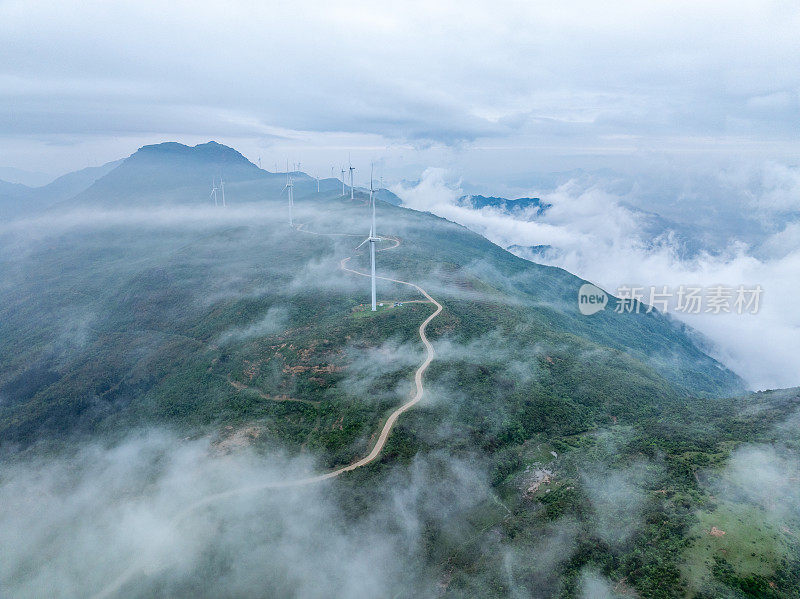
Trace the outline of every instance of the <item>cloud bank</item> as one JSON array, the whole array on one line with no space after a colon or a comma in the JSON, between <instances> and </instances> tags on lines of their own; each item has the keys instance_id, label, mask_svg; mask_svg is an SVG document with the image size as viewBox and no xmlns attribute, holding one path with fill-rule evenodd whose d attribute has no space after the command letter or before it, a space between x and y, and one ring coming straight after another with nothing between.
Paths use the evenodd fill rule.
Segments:
<instances>
[{"instance_id":1,"label":"cloud bank","mask_svg":"<svg viewBox=\"0 0 800 599\"><path fill-rule=\"evenodd\" d=\"M265 457L246 450L220 457L210 450L207 440L181 441L163 430L144 430L110 447L90 442L64 457L42 456L17 459L0 467L0 545L4 548L0 571L4 593L14 597L93 597L115 587L123 597L151 595L229 597L253 596L314 597L372 597L385 595L388 589L430 589L434 583L419 567L425 526L436 523L458 536L459 515L486 498L486 482L479 469L448 456L420 458L408 467L389 472L384 485L393 492L371 493L367 511L354 518L348 515L348 488L334 483L236 493L240 489L300 478L315 466L308 461L286 459L278 452ZM131 574L117 588L114 584L127 569ZM223 492L215 501L202 501Z\"/></svg>"},{"instance_id":2,"label":"cloud bank","mask_svg":"<svg viewBox=\"0 0 800 599\"><path fill-rule=\"evenodd\" d=\"M759 170L750 170L737 178L751 181L729 207L711 201L702 209L717 215L716 228L668 220L634 206L633 201L646 205L646 193L615 190L594 176L586 180L572 179L550 191L528 190L553 207L539 217L533 208L526 213L512 215L490 207L477 210L462 206L457 200L464 194L460 181L443 169L427 169L418 183L397 185L393 189L408 207L429 211L469 227L503 247L515 246L514 253L538 262L559 266L594 282L613 293L621 286L664 287L729 285L762 286L764 290L759 314L687 314L671 312L712 340L711 353L759 389L800 385L800 318L795 306L800 294L800 236L796 211L800 203L799 169L769 162ZM748 215L744 222L726 218L732 213ZM749 244L738 239L749 232L752 240ZM675 206L681 198L674 198L664 207ZM718 175L722 179L734 176L723 172ZM712 228L716 235L704 236ZM691 222L691 212L684 217Z\"/></svg>"},{"instance_id":3,"label":"cloud bank","mask_svg":"<svg viewBox=\"0 0 800 599\"><path fill-rule=\"evenodd\" d=\"M304 163L329 173L331 148L365 155L386 152L407 162L413 148L440 147L439 161L482 168L459 152L459 147L487 151L495 171L510 159L530 164L561 154L576 156L615 156L664 150L779 153L786 156L797 150L800 56L797 34L800 14L796 5L781 0L690 3L661 0L643 4L627 0L608 7L584 0L558 4L538 2L496 4L477 1L379 5L358 0L335 4L308 2L300 6L230 2L225 4L85 3L79 7L14 0L0 4L0 35L6 42L0 62L0 163L60 172L120 157L148 141L172 139L195 143L212 137L237 146L254 159L263 152L267 164L302 151Z\"/></svg>"}]
</instances>

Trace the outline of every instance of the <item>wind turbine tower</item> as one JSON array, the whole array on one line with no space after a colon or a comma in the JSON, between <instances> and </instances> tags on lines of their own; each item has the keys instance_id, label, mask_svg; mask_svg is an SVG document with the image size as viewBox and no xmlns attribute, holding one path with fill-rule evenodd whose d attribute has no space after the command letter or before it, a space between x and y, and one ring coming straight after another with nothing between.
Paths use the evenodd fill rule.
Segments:
<instances>
[{"instance_id":1,"label":"wind turbine tower","mask_svg":"<svg viewBox=\"0 0 800 599\"><path fill-rule=\"evenodd\" d=\"M215 182L215 178L212 178L212 189L210 195L213 198L215 207L218 207L217 190L216 184Z\"/></svg>"},{"instance_id":2,"label":"wind turbine tower","mask_svg":"<svg viewBox=\"0 0 800 599\"><path fill-rule=\"evenodd\" d=\"M354 198L354 173L355 167L349 166L350 182L350 199L353 200Z\"/></svg>"},{"instance_id":3,"label":"wind turbine tower","mask_svg":"<svg viewBox=\"0 0 800 599\"><path fill-rule=\"evenodd\" d=\"M371 310L376 312L376 270L375 261L376 245L381 239L376 236L375 211L375 200L372 175L371 171L370 188L371 224L369 237L362 242L358 247L360 248L365 243L370 242L371 275Z\"/></svg>"},{"instance_id":4,"label":"wind turbine tower","mask_svg":"<svg viewBox=\"0 0 800 599\"><path fill-rule=\"evenodd\" d=\"M226 207L225 193L224 186L224 181L221 176L220 188L221 190L222 207Z\"/></svg>"},{"instance_id":5,"label":"wind turbine tower","mask_svg":"<svg viewBox=\"0 0 800 599\"><path fill-rule=\"evenodd\" d=\"M292 175L288 171L288 165L287 168L287 182L282 192L284 191L288 191L289 207L289 221L290 227L293 227L293 179Z\"/></svg>"},{"instance_id":6,"label":"wind turbine tower","mask_svg":"<svg viewBox=\"0 0 800 599\"><path fill-rule=\"evenodd\" d=\"M341 172L342 190L342 196L345 196L345 172L346 172L344 168L341 168Z\"/></svg>"}]
</instances>

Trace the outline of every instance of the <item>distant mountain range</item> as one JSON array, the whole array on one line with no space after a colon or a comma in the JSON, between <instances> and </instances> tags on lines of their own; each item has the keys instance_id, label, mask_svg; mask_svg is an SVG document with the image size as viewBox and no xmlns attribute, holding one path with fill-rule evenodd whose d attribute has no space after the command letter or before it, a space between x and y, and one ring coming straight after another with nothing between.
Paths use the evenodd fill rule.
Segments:
<instances>
[{"instance_id":1,"label":"distant mountain range","mask_svg":"<svg viewBox=\"0 0 800 599\"><path fill-rule=\"evenodd\" d=\"M715 253L706 241L707 236L699 227L673 222L654 212L649 212L626 203L621 204L636 216L641 226L641 240L643 244L654 244L666 236L670 236L670 243L682 258L692 257L703 251ZM500 211L515 219L530 221L547 218L548 211L552 208L552 204L537 198L526 197L514 199L494 196L466 195L457 199L456 204L463 207L478 210L489 208ZM549 246L532 246L528 247L514 246L507 249L520 255L534 257L548 250L558 250Z\"/></svg>"},{"instance_id":2,"label":"distant mountain range","mask_svg":"<svg viewBox=\"0 0 800 599\"><path fill-rule=\"evenodd\" d=\"M50 207L56 204L70 199L91 186L98 180L119 166L123 161L119 160L97 167L90 167L61 176L50 183L40 187L32 187L0 181L0 217L10 218L29 215Z\"/></svg>"},{"instance_id":3,"label":"distant mountain range","mask_svg":"<svg viewBox=\"0 0 800 599\"><path fill-rule=\"evenodd\" d=\"M45 209L68 209L76 206L131 207L144 205L209 204L212 181L216 181L218 187L224 179L227 201L234 203L262 201L265 194L279 193L286 181L286 173L273 173L259 168L234 149L212 141L192 147L173 142L144 146L125 159L67 174L42 187L32 187L0 181L0 216L10 218L30 215ZM317 184L315 179L303 172L293 172L295 195L316 192ZM320 180L320 191L331 192L341 188L341 180L329 178ZM386 188L377 191L378 199L397 205L401 200Z\"/></svg>"},{"instance_id":4,"label":"distant mountain range","mask_svg":"<svg viewBox=\"0 0 800 599\"><path fill-rule=\"evenodd\" d=\"M30 187L41 187L53 181L55 177L44 173L28 171L11 167L0 167L0 180L7 182L21 184Z\"/></svg>"},{"instance_id":5,"label":"distant mountain range","mask_svg":"<svg viewBox=\"0 0 800 599\"><path fill-rule=\"evenodd\" d=\"M467 195L457 199L457 204L466 207L479 210L487 207L501 210L516 216L531 217L540 216L546 212L552 205L544 203L538 198L526 198L508 199L500 197L477 195Z\"/></svg>"}]
</instances>

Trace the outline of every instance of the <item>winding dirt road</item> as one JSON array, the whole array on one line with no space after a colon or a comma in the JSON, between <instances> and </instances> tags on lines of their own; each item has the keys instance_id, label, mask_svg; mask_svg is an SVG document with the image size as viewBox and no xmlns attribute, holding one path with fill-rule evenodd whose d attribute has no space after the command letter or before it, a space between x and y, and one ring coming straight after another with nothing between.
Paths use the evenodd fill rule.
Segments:
<instances>
[{"instance_id":1,"label":"winding dirt road","mask_svg":"<svg viewBox=\"0 0 800 599\"><path fill-rule=\"evenodd\" d=\"M435 356L435 350L426 335L426 327L443 310L442 305L431 296L422 287L410 282L379 276L379 279L412 287L426 298L426 302L434 304L436 308L420 325L418 330L420 338L426 349L426 357L417 369L414 377L416 388L414 395L390 414L383 426L376 442L368 455L348 465L329 472L305 478L240 487L207 496L191 504L176 515L174 521L178 523L191 514L201 508L226 498L264 490L297 487L311 484L334 478L342 474L364 466L374 461L381 453L395 424L401 415L420 401L424 395L423 376ZM132 578L149 565L144 557L133 563L113 581L92 598L101 599L113 596ZM343 271L366 277L371 275L346 267L347 262L353 257L349 256L340 261L340 267ZM304 230L302 224L296 227L298 231L316 235L345 236L361 237L359 235L342 233L338 234L317 233ZM394 245L377 250L382 251L393 249L400 245L400 239L386 236Z\"/></svg>"}]
</instances>

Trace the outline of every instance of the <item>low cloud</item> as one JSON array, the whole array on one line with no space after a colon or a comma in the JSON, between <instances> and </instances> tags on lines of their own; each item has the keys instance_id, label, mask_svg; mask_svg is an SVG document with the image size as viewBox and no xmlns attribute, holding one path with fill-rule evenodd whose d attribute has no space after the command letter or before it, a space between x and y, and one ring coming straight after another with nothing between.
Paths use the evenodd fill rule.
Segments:
<instances>
[{"instance_id":1,"label":"low cloud","mask_svg":"<svg viewBox=\"0 0 800 599\"><path fill-rule=\"evenodd\" d=\"M614 293L620 286L667 287L674 292L682 285L707 288L718 285L753 287L760 284L764 288L759 314L687 314L671 312L710 339L709 352L746 379L754 389L800 385L800 317L795 307L800 291L800 236L797 221L786 222L770 233L766 228L757 247L735 239L745 231L762 231L759 219L780 222L779 216L797 205L799 169L770 163L746 177L751 183L747 193L741 192L736 206L751 206L754 216L750 221L728 223L732 237L704 246L705 239L680 223L662 222L630 205L631 189L620 191L593 177L571 180L555 189L536 194L553 207L542 216L510 214L488 207L476 211L455 202L463 194L461 182L441 169L427 169L417 185L398 185L393 189L408 207L429 211L464 225L504 247L514 246L517 254L537 262L559 266ZM665 213L682 201L680 197L664 200ZM718 211L725 224L729 208L720 203ZM721 183L732 175L719 174L720 185L727 189L731 183ZM704 211L714 211L714 204L702 204ZM701 244L687 249L686 240Z\"/></svg>"},{"instance_id":2,"label":"low cloud","mask_svg":"<svg viewBox=\"0 0 800 599\"><path fill-rule=\"evenodd\" d=\"M514 548L503 547L499 548L488 547L487 552L494 550L501 551L510 596L515 598L553 596L561 585L561 569L567 561L571 559L581 533L579 523L569 518L563 518L556 522L551 523L536 531L535 539L530 545Z\"/></svg>"},{"instance_id":3,"label":"low cloud","mask_svg":"<svg viewBox=\"0 0 800 599\"><path fill-rule=\"evenodd\" d=\"M221 344L244 341L259 337L263 337L273 335L286 329L289 324L289 316L288 309L283 306L273 306L268 309L265 315L255 322L246 326L234 328L227 331L220 335L218 343Z\"/></svg>"},{"instance_id":4,"label":"low cloud","mask_svg":"<svg viewBox=\"0 0 800 599\"><path fill-rule=\"evenodd\" d=\"M437 360L444 362L461 362L484 365L501 365L505 371L517 383L524 384L536 378L539 373L539 368L536 362L536 357L543 354L546 348L543 344L528 344L509 342L509 338L498 331L461 343L447 337L437 340Z\"/></svg>"},{"instance_id":5,"label":"low cloud","mask_svg":"<svg viewBox=\"0 0 800 599\"><path fill-rule=\"evenodd\" d=\"M582 485L590 501L595 514L594 522L596 534L612 547L620 545L628 540L641 523L641 514L646 497L645 484L651 477L646 463L638 463L623 469L611 469L598 466L583 471L581 475Z\"/></svg>"},{"instance_id":6,"label":"low cloud","mask_svg":"<svg viewBox=\"0 0 800 599\"><path fill-rule=\"evenodd\" d=\"M413 342L403 342L397 339L391 339L375 347L350 345L344 349L348 365L345 371L345 377L338 383L338 387L355 396L366 398L374 398L376 394L374 386L382 377L389 377L418 366L423 360L423 349L417 340ZM401 398L407 396L412 383L408 376L397 382L398 388L391 391Z\"/></svg>"},{"instance_id":7,"label":"low cloud","mask_svg":"<svg viewBox=\"0 0 800 599\"><path fill-rule=\"evenodd\" d=\"M353 489L335 481L299 487L269 488L307 475L317 467L308 460L286 459L279 453L263 456L246 450L220 457L211 451L207 440L181 441L165 431L148 429L111 446L94 443L81 446L67 457L40 456L15 459L0 466L0 544L4 557L0 564L0 580L5 594L17 598L51 596L88 598L112 589L127 597L129 579L138 593L195 596L373 597L403 589L411 594L431 592L434 584L420 567L426 526L442 527L457 538L469 529L462 515L486 498L488 485L477 463L441 456L418 457L411 465L387 470L385 483L367 493L371 501L360 515L346 513Z\"/></svg>"},{"instance_id":8,"label":"low cloud","mask_svg":"<svg viewBox=\"0 0 800 599\"><path fill-rule=\"evenodd\" d=\"M611 581L600 574L590 569L586 568L581 572L580 581L580 595L581 599L613 599L622 596L615 593Z\"/></svg>"},{"instance_id":9,"label":"low cloud","mask_svg":"<svg viewBox=\"0 0 800 599\"><path fill-rule=\"evenodd\" d=\"M790 518L800 518L800 462L796 453L784 446L762 445L746 445L733 452L724 471L716 477L712 487L718 496L732 502L759 506L769 518L777 522L785 522Z\"/></svg>"}]
</instances>

